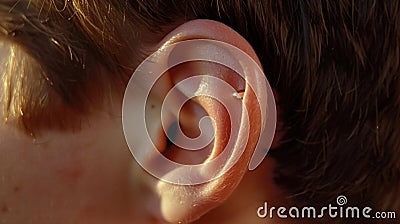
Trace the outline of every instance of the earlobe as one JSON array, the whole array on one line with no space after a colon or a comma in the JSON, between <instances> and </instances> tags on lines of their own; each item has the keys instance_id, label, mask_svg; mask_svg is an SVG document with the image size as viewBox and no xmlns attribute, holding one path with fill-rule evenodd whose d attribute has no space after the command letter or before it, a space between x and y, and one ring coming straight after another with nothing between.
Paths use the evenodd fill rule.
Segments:
<instances>
[{"instance_id":1,"label":"earlobe","mask_svg":"<svg viewBox=\"0 0 400 224\"><path fill-rule=\"evenodd\" d=\"M173 152L167 149L158 151L168 151L167 159L161 155L153 167L142 161L138 161L148 172L160 179L157 185L157 189L160 199L160 213L168 222L187 222L195 220L227 199L238 184L246 171L251 157L263 132L264 118L267 113L268 84L262 71L256 55L248 42L237 33L223 24L207 20L195 20L182 25L165 37L155 55L149 59L150 63L146 68L146 62L138 68L141 72L151 70L146 74L134 75L129 83L126 95L130 95L129 88L131 82L146 89L154 86L148 81L153 79L152 73L159 72L167 76L165 86L169 86L168 91L156 91L160 102L160 121L164 131L163 138L168 137L167 130L171 130L172 124L179 124L177 128L172 128L176 132L170 140L173 144L165 144L169 147L175 147ZM198 164L177 164L176 161L188 160L193 162L193 154L203 158L194 161ZM138 143L132 143L127 136L127 141L135 158L139 160L135 155ZM155 145L148 140L138 145ZM125 134L132 128L124 123ZM124 110L124 114L129 114L129 110ZM192 136L187 133L197 133Z\"/></svg>"}]
</instances>

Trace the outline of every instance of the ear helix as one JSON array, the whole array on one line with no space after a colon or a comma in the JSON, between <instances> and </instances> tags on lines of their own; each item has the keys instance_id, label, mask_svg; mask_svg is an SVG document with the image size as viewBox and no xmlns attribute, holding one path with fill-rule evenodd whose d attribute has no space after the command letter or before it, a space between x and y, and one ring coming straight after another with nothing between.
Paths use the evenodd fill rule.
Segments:
<instances>
[{"instance_id":1,"label":"ear helix","mask_svg":"<svg viewBox=\"0 0 400 224\"><path fill-rule=\"evenodd\" d=\"M181 185L194 185L208 182L219 177L229 170L240 158L247 144L246 143L249 137L249 114L247 106L243 106L248 94L254 93L257 106L261 114L260 127L260 139L264 138L262 144L258 144L251 160L249 168L255 168L264 158L271 144L275 130L276 114L272 90L262 70L250 56L236 47L220 41L201 39L183 41L164 46L145 60L137 69L129 81L125 94L123 104L123 125L125 137L131 151L136 160L144 169L157 178L166 182ZM204 74L193 75L174 85L163 100L161 116L179 117L179 110L185 102L196 97L210 97L221 103L227 110L231 119L231 133L225 148L218 156L203 164L191 165L178 164L164 157L159 153L150 137L135 140L131 136L135 134L137 130L148 130L145 121L146 114L144 109L142 116L130 116L137 107L145 107L147 99L135 98L135 103L131 98L136 95L149 95L152 88L159 77L173 67L186 62L194 62L196 61L204 61L222 65L229 68L244 79L246 83L246 91L235 90L230 84L223 80L210 75ZM199 127L203 134L194 139L186 137L181 130L176 130L183 140L172 143L188 150L198 150L213 141L214 133L209 131L215 124L212 117L207 117L199 122ZM153 149L149 151L147 155L142 156L140 145L154 145ZM169 124L163 124L164 132L168 131ZM157 159L157 163L151 162L155 158ZM140 87L136 83L141 83Z\"/></svg>"}]
</instances>

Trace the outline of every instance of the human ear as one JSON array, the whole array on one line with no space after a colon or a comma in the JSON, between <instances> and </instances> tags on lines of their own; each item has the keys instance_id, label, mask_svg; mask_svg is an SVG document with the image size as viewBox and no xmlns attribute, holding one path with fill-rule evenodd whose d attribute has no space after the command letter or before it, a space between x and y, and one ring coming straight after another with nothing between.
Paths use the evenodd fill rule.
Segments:
<instances>
[{"instance_id":1,"label":"human ear","mask_svg":"<svg viewBox=\"0 0 400 224\"><path fill-rule=\"evenodd\" d=\"M260 67L260 63L250 44L239 34L224 24L209 20L193 20L182 25L169 33L160 43L155 53L140 65L130 81L125 95L123 112L124 128L127 142L135 158L143 168L158 179L155 184L159 199L159 212L163 219L170 222L189 222L197 219L226 200L240 182L247 169L252 156L261 154L254 153L260 138L267 140L261 145L267 149L271 144L276 123L266 122L265 117L276 118L272 92ZM143 115L132 112L139 106L144 108ZM271 126L265 130L264 125Z\"/></svg>"}]
</instances>

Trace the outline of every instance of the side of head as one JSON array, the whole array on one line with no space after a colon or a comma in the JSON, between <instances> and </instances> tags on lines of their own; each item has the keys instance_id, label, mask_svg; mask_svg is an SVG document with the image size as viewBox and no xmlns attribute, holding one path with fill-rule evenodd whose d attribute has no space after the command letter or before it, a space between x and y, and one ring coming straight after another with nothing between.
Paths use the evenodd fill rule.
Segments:
<instances>
[{"instance_id":1,"label":"side of head","mask_svg":"<svg viewBox=\"0 0 400 224\"><path fill-rule=\"evenodd\" d=\"M10 47L2 78L2 103L4 120L33 135L44 130L58 130L68 132L79 129L83 119L101 108L119 113L123 94L131 74L142 60L166 43L178 42L187 39L212 39L232 44L249 54L262 67L267 78L279 97L280 142L268 153L276 162L274 181L286 194L292 204L325 205L336 200L337 196L345 194L353 204L373 206L382 210L400 208L398 192L400 172L399 83L400 9L398 3L379 1L357 2L334 1L323 3L308 1L245 1L113 1L18 1L8 0L0 3L0 39ZM228 175L218 181L195 187L165 185L158 183L160 195L166 205L160 208L168 221L192 221L225 201L243 178L254 147L250 145L246 150L246 154ZM161 96L176 82L200 70L221 77L239 89L246 85L242 80L223 68L200 63L191 63L175 67L165 80L159 81ZM188 118L203 113L211 114L225 126L222 119L225 115L216 103L201 99L189 106ZM189 119L181 123L190 132L194 122ZM156 120L155 138L166 138L158 132L160 120ZM207 19L215 22L192 23L197 19ZM223 129L217 130L216 141L222 138ZM160 103L155 95L152 102L158 109ZM167 208L179 208L180 213L169 212ZM160 148L167 147L166 141L159 141ZM211 156L219 153L217 149L211 148ZM184 160L188 156L179 154ZM193 207L194 202L201 206Z\"/></svg>"}]
</instances>

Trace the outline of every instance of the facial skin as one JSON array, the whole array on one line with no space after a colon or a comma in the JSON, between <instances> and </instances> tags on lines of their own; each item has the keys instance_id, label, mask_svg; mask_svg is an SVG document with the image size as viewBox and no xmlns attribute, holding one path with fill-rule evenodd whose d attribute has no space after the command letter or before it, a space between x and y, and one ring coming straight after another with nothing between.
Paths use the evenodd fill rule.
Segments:
<instances>
[{"instance_id":1,"label":"facial skin","mask_svg":"<svg viewBox=\"0 0 400 224\"><path fill-rule=\"evenodd\" d=\"M1 209L1 223L23 223L27 220L38 223L133 223L158 223L157 204L153 203L157 195L149 185L153 185L156 180L142 170L133 159L126 145L119 118L106 113L101 113L88 117L83 129L74 133L66 133L46 132L39 138L35 140L17 131L10 125L2 126L0 130L1 138L1 186L0 197L2 202ZM247 175L233 196L224 205L202 218L198 223L206 223L211 220L230 218L238 223L256 218L255 212L258 206L265 200L276 194L278 190L271 182L272 161L268 159L263 166Z\"/></svg>"},{"instance_id":2,"label":"facial skin","mask_svg":"<svg viewBox=\"0 0 400 224\"><path fill-rule=\"evenodd\" d=\"M58 220L63 220L67 223L83 223L99 215L98 219L124 217L120 213L129 208L128 192L135 186L133 179L131 158L127 149L123 144L123 136L116 119L104 114L98 114L88 118L87 126L75 133L58 133L51 131L43 133L41 137L34 139L17 131L10 125L1 127L1 165L2 187L1 196L3 204L2 211L2 220L6 223L21 223L27 220L31 220L35 223L53 223Z\"/></svg>"},{"instance_id":3,"label":"facial skin","mask_svg":"<svg viewBox=\"0 0 400 224\"><path fill-rule=\"evenodd\" d=\"M44 131L37 139L17 130L13 124L2 125L0 129L1 169L1 223L22 223L29 220L35 223L130 223L158 223L160 214L156 200L158 196L155 187L156 180L141 169L131 155L124 139L120 118L121 110L114 111L110 108L106 108L101 112L83 118L82 129L72 132ZM238 223L256 218L254 213L259 205L268 198L272 201L271 195L278 195L278 190L272 183L273 160L268 159L263 166L247 175L232 197L222 206L199 220L198 223L205 223L217 219L229 217Z\"/></svg>"},{"instance_id":4,"label":"facial skin","mask_svg":"<svg viewBox=\"0 0 400 224\"><path fill-rule=\"evenodd\" d=\"M234 223L241 223L252 220L259 221L255 212L264 201L277 202L284 195L272 182L272 173L275 165L271 158L267 158L257 170L247 173L242 181L221 178L225 181L238 183L236 190L226 187L227 192L213 203L200 204L199 216L191 214L189 218L176 217L165 213L175 211L173 191L178 192L185 189L163 184L143 170L133 158L126 144L121 121L122 100L117 95L113 97L114 104L107 104L97 110L80 118L80 129L59 131L48 129L41 130L33 137L19 130L13 121L8 121L0 126L0 202L0 223L23 223L28 220L33 223L159 223L166 219L173 222L180 220L192 221L202 216L197 223L207 223L222 219ZM187 26L166 37L166 40L177 41L176 37L180 38L192 35L219 35L213 32L209 33L201 29L209 24L194 24L195 29ZM155 123L154 128L148 132L159 133L157 123L161 119L157 113L149 113L150 121ZM191 66L185 66L173 72L176 77L184 78ZM216 181L211 185L192 189L195 194L199 194L212 186L217 186L224 181ZM158 109L160 93L154 93L149 102L155 105L154 111ZM161 81L159 90L168 90L167 86L171 84L167 79ZM203 68L201 64L195 67L213 74L214 68ZM137 130L135 136L139 139L144 137L145 131ZM244 88L240 81L228 81L238 88ZM220 68L216 68L223 78L226 71ZM155 144L166 145L161 138L156 138L159 142ZM223 26L214 32L227 32ZM138 107L135 113L141 113L142 108ZM240 47L241 40L235 41ZM216 110L211 107L209 114ZM205 109L211 103L205 103ZM142 150L148 150L146 145Z\"/></svg>"}]
</instances>

